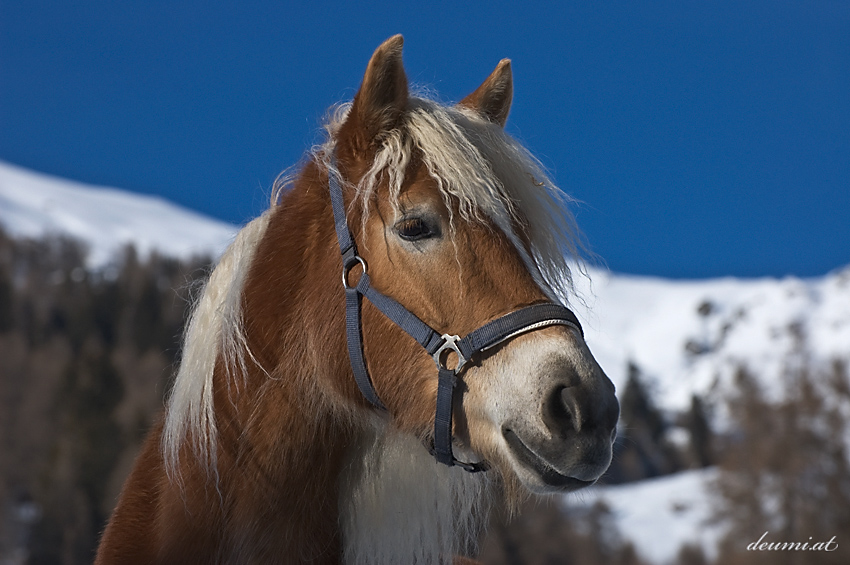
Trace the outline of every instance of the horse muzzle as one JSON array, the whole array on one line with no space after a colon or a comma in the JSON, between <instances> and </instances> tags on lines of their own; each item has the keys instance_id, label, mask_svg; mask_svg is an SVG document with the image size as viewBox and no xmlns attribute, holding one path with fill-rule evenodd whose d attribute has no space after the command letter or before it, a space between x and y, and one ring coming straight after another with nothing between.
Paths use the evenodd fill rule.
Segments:
<instances>
[{"instance_id":1,"label":"horse muzzle","mask_svg":"<svg viewBox=\"0 0 850 565\"><path fill-rule=\"evenodd\" d=\"M614 393L614 386L593 358L582 339L561 330L553 329L543 336L528 335L515 345L507 347L493 358L493 367L481 367L487 373L468 380L487 379L486 384L469 396L469 406L475 413L481 408L492 426L497 426L499 451L520 480L530 490L538 493L569 492L591 485L609 468L619 415L619 404ZM477 401L471 397L477 393L482 395Z\"/></svg>"}]
</instances>

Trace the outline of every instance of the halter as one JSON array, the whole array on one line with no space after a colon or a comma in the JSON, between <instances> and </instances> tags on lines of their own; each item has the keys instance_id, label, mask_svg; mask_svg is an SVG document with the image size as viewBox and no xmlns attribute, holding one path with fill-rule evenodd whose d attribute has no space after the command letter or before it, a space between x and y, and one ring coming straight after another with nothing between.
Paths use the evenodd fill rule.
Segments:
<instances>
[{"instance_id":1,"label":"halter","mask_svg":"<svg viewBox=\"0 0 850 565\"><path fill-rule=\"evenodd\" d=\"M335 157L329 168L329 187L337 237L342 257L342 282L345 290L347 343L350 361L356 382L363 396L375 407L386 410L373 386L364 362L361 323L361 297L365 297L387 317L407 333L431 355L438 369L438 386L436 404L433 447L427 448L437 461L448 466L456 465L469 472L486 471L489 467L486 461L468 463L457 460L452 453L452 436L453 396L458 377L471 358L520 334L555 325L573 327L584 337L582 327L573 312L564 306L553 303L536 304L511 312L483 325L462 338L457 335L440 334L395 300L377 291L371 286L366 263L357 253L356 246L347 223L342 190ZM352 286L348 283L349 272L359 263L363 271L356 285ZM458 361L453 369L447 365L452 351Z\"/></svg>"}]
</instances>

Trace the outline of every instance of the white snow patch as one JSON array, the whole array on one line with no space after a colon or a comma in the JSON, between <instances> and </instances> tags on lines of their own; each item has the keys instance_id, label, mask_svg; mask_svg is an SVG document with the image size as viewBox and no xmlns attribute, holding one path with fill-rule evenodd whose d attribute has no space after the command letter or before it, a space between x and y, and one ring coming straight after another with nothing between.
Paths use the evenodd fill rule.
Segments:
<instances>
[{"instance_id":1,"label":"white snow patch","mask_svg":"<svg viewBox=\"0 0 850 565\"><path fill-rule=\"evenodd\" d=\"M717 546L724 532L721 525L711 523L713 511L711 485L717 476L717 470L712 468L682 472L674 475L623 485L593 487L589 490L565 497L565 503L572 507L590 507L601 500L610 509L614 520L624 540L632 543L640 556L653 565L664 565L674 562L682 546L688 544L701 547L709 560L717 556Z\"/></svg>"},{"instance_id":2,"label":"white snow patch","mask_svg":"<svg viewBox=\"0 0 850 565\"><path fill-rule=\"evenodd\" d=\"M781 396L783 367L798 345L791 327L798 327L806 337L806 355L815 366L824 366L835 358L850 360L850 266L820 278L746 279L725 278L709 280L681 281L613 274L602 271L591 271L592 283L577 276L586 305L575 304L575 310L585 327L588 344L602 367L620 390L626 383L628 362L635 362L648 380L657 404L663 409L673 411L688 410L692 394L699 394L720 406L724 394L731 390L735 369L741 365L751 368L772 398Z\"/></svg>"},{"instance_id":3,"label":"white snow patch","mask_svg":"<svg viewBox=\"0 0 850 565\"><path fill-rule=\"evenodd\" d=\"M95 187L34 172L0 161L0 224L12 236L37 238L49 234L65 234L89 245L88 266L94 268L103 267L113 259L116 252L129 243L133 243L142 256L147 256L153 249L164 255L183 258L201 255L211 255L217 258L235 236L239 227L212 219L157 197L140 195L105 187Z\"/></svg>"}]
</instances>

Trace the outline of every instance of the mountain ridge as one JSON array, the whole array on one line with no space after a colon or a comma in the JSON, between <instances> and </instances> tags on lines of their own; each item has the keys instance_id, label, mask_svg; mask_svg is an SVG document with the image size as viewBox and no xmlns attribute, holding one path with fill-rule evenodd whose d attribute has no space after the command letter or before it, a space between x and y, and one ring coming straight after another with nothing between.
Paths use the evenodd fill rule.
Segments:
<instances>
[{"instance_id":1,"label":"mountain ridge","mask_svg":"<svg viewBox=\"0 0 850 565\"><path fill-rule=\"evenodd\" d=\"M796 277L744 279L732 277L697 280L671 280L658 277L618 274L591 267L587 276L575 276L578 298L572 306L586 327L588 344L617 387L623 387L629 364L638 366L654 388L660 408L673 411L686 410L692 395L717 396L725 390L737 366L752 365L768 376L763 380L774 383L802 330L814 359L849 358L850 345L850 265L818 277L802 279ZM131 242L143 256L156 248L159 253L182 258L198 255L218 256L232 240L239 228L156 197L136 194L113 188L92 186L27 170L0 160L0 224L14 237L37 237L52 233L66 233L90 246L89 267L106 265L120 248Z\"/></svg>"},{"instance_id":2,"label":"mountain ridge","mask_svg":"<svg viewBox=\"0 0 850 565\"><path fill-rule=\"evenodd\" d=\"M12 236L33 238L51 234L64 234L82 242L90 248L86 264L93 269L103 267L112 260L118 250L131 242L143 256L155 250L165 255L186 259L194 255L207 255L218 256L232 240L239 228L205 216L156 196L136 194L110 187L94 186L32 171L0 161L0 224Z\"/></svg>"}]
</instances>

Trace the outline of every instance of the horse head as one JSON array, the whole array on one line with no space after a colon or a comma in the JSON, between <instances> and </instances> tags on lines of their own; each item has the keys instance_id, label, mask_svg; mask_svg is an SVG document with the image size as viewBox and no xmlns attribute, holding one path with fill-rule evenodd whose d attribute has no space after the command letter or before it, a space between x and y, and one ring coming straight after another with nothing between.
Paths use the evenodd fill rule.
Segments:
<instances>
[{"instance_id":1,"label":"horse head","mask_svg":"<svg viewBox=\"0 0 850 565\"><path fill-rule=\"evenodd\" d=\"M575 249L573 223L561 196L535 160L504 132L513 92L510 62L504 59L482 85L453 108L410 96L402 60L402 37L397 35L380 46L370 60L360 89L333 129L325 151L325 166L344 180L348 226L352 228L374 289L396 301L440 334L464 336L495 319L530 306L562 300L569 282L568 254ZM579 326L559 324L516 331L517 335L475 355L458 375L460 382L453 400L455 447L470 457L478 456L496 467L508 486L518 481L530 490L541 493L574 490L594 483L609 466L619 409L613 386L591 354ZM374 308L364 307L363 330L364 351L375 390L398 428L428 442L433 426L438 383L434 359L395 323Z\"/></svg>"}]
</instances>

